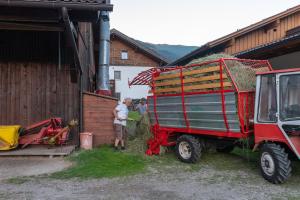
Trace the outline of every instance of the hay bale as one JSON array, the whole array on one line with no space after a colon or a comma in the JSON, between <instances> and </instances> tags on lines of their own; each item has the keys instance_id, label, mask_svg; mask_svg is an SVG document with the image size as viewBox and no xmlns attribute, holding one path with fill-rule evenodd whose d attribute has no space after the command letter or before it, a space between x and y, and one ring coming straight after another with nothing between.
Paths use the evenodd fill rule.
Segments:
<instances>
[{"instance_id":1,"label":"hay bale","mask_svg":"<svg viewBox=\"0 0 300 200\"><path fill-rule=\"evenodd\" d=\"M137 124L141 119L142 116L139 113L135 111L130 111L128 115L128 119L126 127L126 129L129 139L134 138L136 136L137 128Z\"/></svg>"},{"instance_id":2,"label":"hay bale","mask_svg":"<svg viewBox=\"0 0 300 200\"><path fill-rule=\"evenodd\" d=\"M137 125L135 135L135 137L130 138L130 139L127 143L127 151L131 153L138 154L145 154L145 153L147 149L147 142L152 136L152 132L151 134L150 127L151 127L149 117L148 115L144 115L141 119Z\"/></svg>"}]
</instances>

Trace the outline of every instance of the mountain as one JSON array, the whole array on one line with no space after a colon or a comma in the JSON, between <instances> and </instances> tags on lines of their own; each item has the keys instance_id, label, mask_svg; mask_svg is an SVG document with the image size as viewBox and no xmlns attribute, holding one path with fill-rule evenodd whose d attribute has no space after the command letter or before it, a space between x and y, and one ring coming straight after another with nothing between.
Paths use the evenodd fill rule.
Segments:
<instances>
[{"instance_id":1,"label":"mountain","mask_svg":"<svg viewBox=\"0 0 300 200\"><path fill-rule=\"evenodd\" d=\"M197 46L190 46L178 45L160 44L155 44L144 42L138 41L142 43L146 46L146 47L158 53L164 57L170 62L174 61L180 58L194 50L198 48Z\"/></svg>"}]
</instances>

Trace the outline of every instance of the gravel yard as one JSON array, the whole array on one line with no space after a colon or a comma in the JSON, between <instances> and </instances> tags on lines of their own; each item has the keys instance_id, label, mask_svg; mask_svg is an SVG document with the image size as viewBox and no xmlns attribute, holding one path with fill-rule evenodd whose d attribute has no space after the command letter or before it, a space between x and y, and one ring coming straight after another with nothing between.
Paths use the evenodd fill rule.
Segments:
<instances>
[{"instance_id":1,"label":"gravel yard","mask_svg":"<svg viewBox=\"0 0 300 200\"><path fill-rule=\"evenodd\" d=\"M0 199L65 199L150 199L234 199L238 200L259 199L267 200L276 199L289 199L291 200L300 199L300 192L298 184L300 179L298 170L285 185L273 185L265 181L260 175L256 164L234 155L210 154L205 156L200 164L194 165L190 165L181 163L175 160L173 156L167 159L157 159L147 167L147 171L136 175L109 179L108 178L83 180L81 179L56 179L46 176L17 178L6 180L2 180L0 187ZM1 164L1 175L3 171Z\"/></svg>"},{"instance_id":2,"label":"gravel yard","mask_svg":"<svg viewBox=\"0 0 300 200\"><path fill-rule=\"evenodd\" d=\"M0 157L0 181L4 179L20 177L21 176L32 176L51 173L62 170L70 166L72 164L62 158L37 157Z\"/></svg>"}]
</instances>

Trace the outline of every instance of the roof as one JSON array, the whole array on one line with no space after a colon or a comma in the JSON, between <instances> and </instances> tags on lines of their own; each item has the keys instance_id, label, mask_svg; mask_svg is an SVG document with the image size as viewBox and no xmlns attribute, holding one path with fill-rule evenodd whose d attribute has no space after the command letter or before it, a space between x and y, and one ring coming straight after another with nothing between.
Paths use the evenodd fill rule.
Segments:
<instances>
[{"instance_id":1,"label":"roof","mask_svg":"<svg viewBox=\"0 0 300 200\"><path fill-rule=\"evenodd\" d=\"M300 41L300 33L298 33L293 35L285 37L275 41L261 45L258 46L244 51L240 52L236 54L234 54L234 56L239 57L244 57L250 54L255 54L253 53L261 52L265 50L271 50L271 48L274 48L279 47L285 44L287 44L294 41Z\"/></svg>"},{"instance_id":2,"label":"roof","mask_svg":"<svg viewBox=\"0 0 300 200\"><path fill-rule=\"evenodd\" d=\"M173 62L167 65L176 65L179 63L184 62L184 61L213 48L226 42L232 39L233 38L246 34L253 31L254 30L261 28L277 20L285 17L300 11L300 5L298 5L294 7L286 10L286 11L280 13L265 19L246 27L236 31L232 33L217 39L209 42L197 49Z\"/></svg>"},{"instance_id":3,"label":"roof","mask_svg":"<svg viewBox=\"0 0 300 200\"><path fill-rule=\"evenodd\" d=\"M163 63L162 64L162 65L166 65L169 61L165 58L159 54L155 51L154 51L146 46L143 42L138 41L124 34L116 29L112 29L111 32L111 36L115 36L119 38L127 43L128 43L133 46L137 47L139 49L143 52L155 59Z\"/></svg>"},{"instance_id":4,"label":"roof","mask_svg":"<svg viewBox=\"0 0 300 200\"><path fill-rule=\"evenodd\" d=\"M0 0L0 6L14 7L43 8L58 8L65 7L70 9L85 10L101 10L112 11L114 5L110 4L110 0L79 0L81 1L75 0Z\"/></svg>"}]
</instances>

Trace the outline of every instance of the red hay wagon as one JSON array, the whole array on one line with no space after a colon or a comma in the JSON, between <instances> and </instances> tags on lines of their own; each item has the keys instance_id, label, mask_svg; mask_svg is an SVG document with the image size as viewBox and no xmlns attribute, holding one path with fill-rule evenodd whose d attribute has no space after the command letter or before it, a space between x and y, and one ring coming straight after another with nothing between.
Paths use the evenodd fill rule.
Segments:
<instances>
[{"instance_id":1,"label":"red hay wagon","mask_svg":"<svg viewBox=\"0 0 300 200\"><path fill-rule=\"evenodd\" d=\"M230 152L235 146L240 145L244 140L250 141L254 137L254 142L249 145L255 150L260 149L260 166L263 177L267 180L275 184L284 182L291 175L291 163L289 159L290 154L300 159L300 69L278 70L273 70L268 61L222 58L217 60L193 64L188 66L164 68L155 68L141 73L128 84L133 85L150 85L152 95L148 97L148 106L153 136L148 142L149 148L146 153L150 155L159 154L161 146L176 146L176 154L181 161L189 163L197 162L201 155L201 151L209 144L215 144L218 152Z\"/></svg>"}]
</instances>

